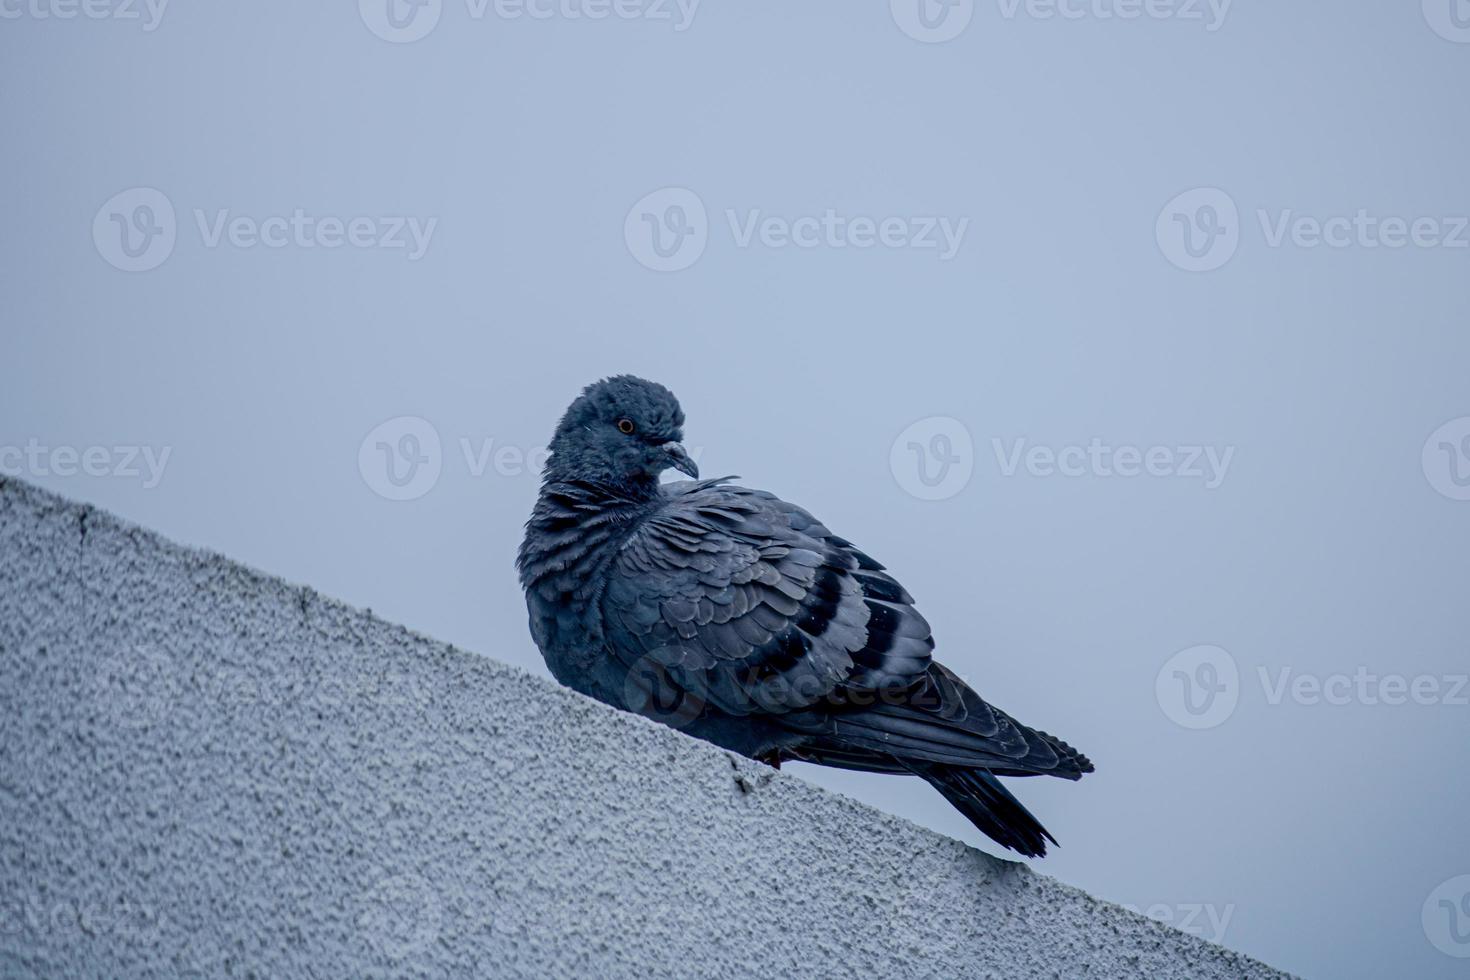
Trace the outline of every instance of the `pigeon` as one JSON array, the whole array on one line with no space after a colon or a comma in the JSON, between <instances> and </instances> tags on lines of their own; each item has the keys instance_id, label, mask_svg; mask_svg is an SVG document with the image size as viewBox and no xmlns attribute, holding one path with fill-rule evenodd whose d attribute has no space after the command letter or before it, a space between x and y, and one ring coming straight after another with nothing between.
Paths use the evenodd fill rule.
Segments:
<instances>
[{"instance_id":1,"label":"pigeon","mask_svg":"<svg viewBox=\"0 0 1470 980\"><path fill-rule=\"evenodd\" d=\"M533 638L558 682L608 704L656 719L733 752L775 766L792 760L867 772L916 775L932 785L985 835L1022 855L1040 858L1055 839L997 778L1049 774L1075 780L1095 767L1064 741L1019 723L984 700L931 655L936 642L908 592L876 561L800 507L724 478L699 480L698 468L682 445L684 415L672 391L652 381L622 374L590 384L568 408L549 444L542 485L516 559ZM691 478L664 483L669 468Z\"/></svg>"}]
</instances>

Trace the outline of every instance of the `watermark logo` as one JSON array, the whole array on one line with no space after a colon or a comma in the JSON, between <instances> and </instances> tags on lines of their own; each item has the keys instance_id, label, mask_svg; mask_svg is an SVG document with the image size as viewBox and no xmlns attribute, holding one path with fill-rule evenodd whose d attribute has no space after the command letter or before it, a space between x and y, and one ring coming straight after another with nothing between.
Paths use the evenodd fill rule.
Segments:
<instances>
[{"instance_id":1,"label":"watermark logo","mask_svg":"<svg viewBox=\"0 0 1470 980\"><path fill-rule=\"evenodd\" d=\"M178 692L178 672L172 659L161 651L150 648L133 648L115 652L105 658L91 678L94 699L104 722L120 731L141 731L163 724L171 717L177 703Z\"/></svg>"},{"instance_id":2,"label":"watermark logo","mask_svg":"<svg viewBox=\"0 0 1470 980\"><path fill-rule=\"evenodd\" d=\"M624 226L625 243L633 257L645 267L658 272L680 271L693 265L702 255L708 242L709 222L703 201L696 193L686 188L667 187L648 194L635 203L626 216Z\"/></svg>"},{"instance_id":3,"label":"watermark logo","mask_svg":"<svg viewBox=\"0 0 1470 980\"><path fill-rule=\"evenodd\" d=\"M953 39L963 33L972 20L974 11L974 0L890 0L890 11L896 25L907 35L915 40L926 43L942 43Z\"/></svg>"},{"instance_id":4,"label":"watermark logo","mask_svg":"<svg viewBox=\"0 0 1470 980\"><path fill-rule=\"evenodd\" d=\"M1233 199L1225 192L1217 188L1203 187L1184 192L1170 201L1159 214L1156 223L1156 241L1163 255L1178 268L1192 272L1208 272L1221 268L1232 259L1239 245L1241 236L1238 209Z\"/></svg>"},{"instance_id":5,"label":"watermark logo","mask_svg":"<svg viewBox=\"0 0 1470 980\"><path fill-rule=\"evenodd\" d=\"M889 459L890 469L900 488L918 499L936 501L950 498L961 492L972 478L975 459L973 440L967 427L960 420L950 417L934 416L918 420L900 432L891 445Z\"/></svg>"},{"instance_id":6,"label":"watermark logo","mask_svg":"<svg viewBox=\"0 0 1470 980\"><path fill-rule=\"evenodd\" d=\"M624 679L623 700L630 710L677 729L682 729L701 715L707 703L707 691L703 669L686 667L690 654L676 644L659 648L639 658L631 665Z\"/></svg>"},{"instance_id":7,"label":"watermark logo","mask_svg":"<svg viewBox=\"0 0 1470 980\"><path fill-rule=\"evenodd\" d=\"M359 13L365 25L375 36L392 43L410 43L421 39L429 34L437 26L442 13L442 0L359 0Z\"/></svg>"},{"instance_id":8,"label":"watermark logo","mask_svg":"<svg viewBox=\"0 0 1470 980\"><path fill-rule=\"evenodd\" d=\"M1426 478L1433 489L1451 500L1470 501L1470 416L1450 420L1434 431L1425 442L1421 456L1421 465Z\"/></svg>"},{"instance_id":9,"label":"watermark logo","mask_svg":"<svg viewBox=\"0 0 1470 980\"><path fill-rule=\"evenodd\" d=\"M139 21L145 34L158 29L170 0L0 0L0 20L16 20L27 18L38 20L74 20L80 16L90 20Z\"/></svg>"},{"instance_id":10,"label":"watermark logo","mask_svg":"<svg viewBox=\"0 0 1470 980\"><path fill-rule=\"evenodd\" d=\"M1421 922L1425 935L1433 946L1445 955L1457 958L1470 958L1470 874L1453 877L1440 884L1426 898L1421 911Z\"/></svg>"},{"instance_id":11,"label":"watermark logo","mask_svg":"<svg viewBox=\"0 0 1470 980\"><path fill-rule=\"evenodd\" d=\"M362 896L356 924L369 941L391 960L398 961L423 951L441 935L443 914L440 897L427 881L418 875L406 874L381 880Z\"/></svg>"},{"instance_id":12,"label":"watermark logo","mask_svg":"<svg viewBox=\"0 0 1470 980\"><path fill-rule=\"evenodd\" d=\"M1470 0L1423 0L1422 4L1424 16L1431 29L1442 38L1453 42L1470 44Z\"/></svg>"},{"instance_id":13,"label":"watermark logo","mask_svg":"<svg viewBox=\"0 0 1470 980\"><path fill-rule=\"evenodd\" d=\"M117 269L127 272L143 272L158 268L172 253L177 239L177 222L174 208L168 197L155 188L135 187L116 194L101 206L94 217L92 232L95 247L102 258Z\"/></svg>"},{"instance_id":14,"label":"watermark logo","mask_svg":"<svg viewBox=\"0 0 1470 980\"><path fill-rule=\"evenodd\" d=\"M383 422L366 435L359 447L358 460L359 472L370 489L386 499L396 501L414 500L425 495L437 484L442 468L442 449L438 432L430 422L417 416L400 416Z\"/></svg>"},{"instance_id":15,"label":"watermark logo","mask_svg":"<svg viewBox=\"0 0 1470 980\"><path fill-rule=\"evenodd\" d=\"M1241 689L1238 667L1233 657L1221 647L1210 645L1198 645L1178 652L1168 659L1157 674L1155 688L1157 702L1167 717L1181 727L1198 730L1213 728L1225 722L1233 713L1238 703Z\"/></svg>"}]
</instances>

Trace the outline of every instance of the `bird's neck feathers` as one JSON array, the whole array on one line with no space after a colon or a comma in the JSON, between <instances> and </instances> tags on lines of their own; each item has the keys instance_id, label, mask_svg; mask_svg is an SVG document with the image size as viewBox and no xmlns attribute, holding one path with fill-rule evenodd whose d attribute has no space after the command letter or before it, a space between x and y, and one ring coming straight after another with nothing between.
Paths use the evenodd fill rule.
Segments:
<instances>
[{"instance_id":1,"label":"bird's neck feathers","mask_svg":"<svg viewBox=\"0 0 1470 980\"><path fill-rule=\"evenodd\" d=\"M657 509L662 496L655 478L650 488L598 481L556 479L550 467L527 526L517 562L524 586L554 578L561 589L577 588L594 577L608 556L642 520Z\"/></svg>"},{"instance_id":2,"label":"bird's neck feathers","mask_svg":"<svg viewBox=\"0 0 1470 980\"><path fill-rule=\"evenodd\" d=\"M633 474L619 473L609 467L593 465L586 459L571 460L554 448L544 467L541 496L572 491L589 502L598 502L610 506L645 503L655 500L661 495L659 478L656 474L642 473Z\"/></svg>"}]
</instances>

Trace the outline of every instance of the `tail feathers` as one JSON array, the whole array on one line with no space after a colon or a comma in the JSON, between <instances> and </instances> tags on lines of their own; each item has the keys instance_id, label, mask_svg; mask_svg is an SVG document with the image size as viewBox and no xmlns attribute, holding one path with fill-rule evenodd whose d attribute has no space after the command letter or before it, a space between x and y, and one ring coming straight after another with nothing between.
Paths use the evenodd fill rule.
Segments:
<instances>
[{"instance_id":1,"label":"tail feathers","mask_svg":"<svg viewBox=\"0 0 1470 980\"><path fill-rule=\"evenodd\" d=\"M1046 842L1058 843L1032 814L987 770L936 764L913 763L909 767L933 786L981 831L1000 844L1028 857L1043 857L1046 852Z\"/></svg>"},{"instance_id":2,"label":"tail feathers","mask_svg":"<svg viewBox=\"0 0 1470 980\"><path fill-rule=\"evenodd\" d=\"M1039 730L1032 730L1049 744L1061 761L1057 768L1057 774L1073 780L1079 779L1082 775L1094 772L1094 766L1090 759L1061 739Z\"/></svg>"}]
</instances>

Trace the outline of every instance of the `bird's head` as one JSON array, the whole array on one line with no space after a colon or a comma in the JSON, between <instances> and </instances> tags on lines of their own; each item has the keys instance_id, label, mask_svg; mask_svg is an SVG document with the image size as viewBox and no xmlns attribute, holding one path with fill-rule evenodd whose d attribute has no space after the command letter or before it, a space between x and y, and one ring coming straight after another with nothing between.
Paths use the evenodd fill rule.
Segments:
<instances>
[{"instance_id":1,"label":"bird's head","mask_svg":"<svg viewBox=\"0 0 1470 980\"><path fill-rule=\"evenodd\" d=\"M550 444L544 477L548 483L578 481L602 484L633 491L656 488L660 473L671 467L697 479L698 469L681 444L684 415L675 396L665 386L629 375L619 375L590 384L566 411Z\"/></svg>"}]
</instances>

